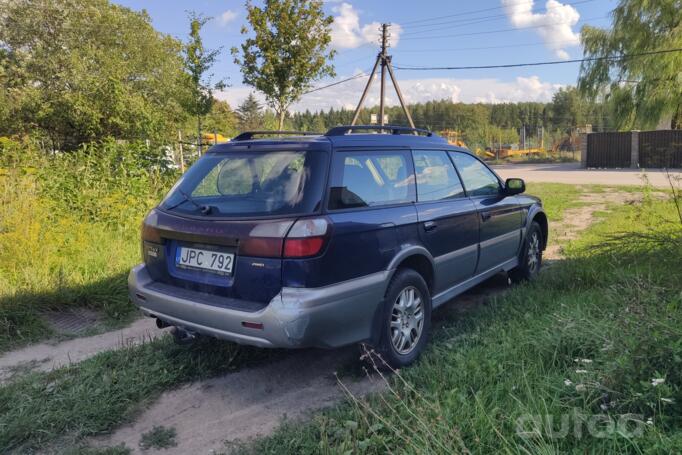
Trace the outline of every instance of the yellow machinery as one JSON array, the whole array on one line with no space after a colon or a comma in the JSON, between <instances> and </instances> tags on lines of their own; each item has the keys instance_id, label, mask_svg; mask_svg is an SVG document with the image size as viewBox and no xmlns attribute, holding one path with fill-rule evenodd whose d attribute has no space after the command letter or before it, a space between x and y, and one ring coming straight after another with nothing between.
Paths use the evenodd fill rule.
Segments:
<instances>
[{"instance_id":1,"label":"yellow machinery","mask_svg":"<svg viewBox=\"0 0 682 455\"><path fill-rule=\"evenodd\" d=\"M466 148L466 144L464 142L461 138L463 134L459 131L447 129L440 131L439 135L443 137L447 140L449 144L457 146Z\"/></svg>"},{"instance_id":2,"label":"yellow machinery","mask_svg":"<svg viewBox=\"0 0 682 455\"><path fill-rule=\"evenodd\" d=\"M489 148L485 150L485 156L490 159L501 159L510 158L518 156L526 156L534 154L543 154L547 152L541 148L534 148L522 149L514 150L510 148L502 148L497 148L493 149Z\"/></svg>"},{"instance_id":3,"label":"yellow machinery","mask_svg":"<svg viewBox=\"0 0 682 455\"><path fill-rule=\"evenodd\" d=\"M219 133L208 133L204 132L206 133L202 133L202 144L207 145L211 145L217 143L224 143L229 141L229 138L225 137Z\"/></svg>"}]
</instances>

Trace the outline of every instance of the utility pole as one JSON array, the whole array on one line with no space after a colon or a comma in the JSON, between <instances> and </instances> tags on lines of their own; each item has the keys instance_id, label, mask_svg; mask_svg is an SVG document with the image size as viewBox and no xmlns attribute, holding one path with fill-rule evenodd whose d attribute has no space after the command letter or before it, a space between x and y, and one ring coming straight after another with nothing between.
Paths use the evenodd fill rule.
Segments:
<instances>
[{"instance_id":1,"label":"utility pole","mask_svg":"<svg viewBox=\"0 0 682 455\"><path fill-rule=\"evenodd\" d=\"M391 61L392 57L387 52L389 45L388 39L391 37L388 32L390 25L385 23L381 25L381 48L369 77L369 78L355 111L351 125L355 125L358 119L367 95L372 84L378 68L381 64L380 108L379 114L380 118L379 122L382 127L384 124L386 69L387 70L403 110L411 127L414 128L415 126L406 104L405 103L395 75L393 69Z\"/></svg>"},{"instance_id":2,"label":"utility pole","mask_svg":"<svg viewBox=\"0 0 682 455\"><path fill-rule=\"evenodd\" d=\"M387 55L386 51L387 47L387 38L388 24L381 24L381 51L380 55L381 63L381 75L380 98L380 119L379 124L383 127L385 123L384 121L385 103L385 90L386 68L386 59Z\"/></svg>"}]
</instances>

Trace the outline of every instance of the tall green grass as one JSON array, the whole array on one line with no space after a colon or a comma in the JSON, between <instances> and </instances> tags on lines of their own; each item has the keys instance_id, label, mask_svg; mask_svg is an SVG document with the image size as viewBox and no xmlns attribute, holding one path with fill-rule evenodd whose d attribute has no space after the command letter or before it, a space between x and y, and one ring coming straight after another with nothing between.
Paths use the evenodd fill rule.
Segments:
<instances>
[{"instance_id":1,"label":"tall green grass","mask_svg":"<svg viewBox=\"0 0 682 455\"><path fill-rule=\"evenodd\" d=\"M50 330L40 316L42 311L73 306L86 307L102 311L110 323L123 321L131 314L132 308L127 301L125 282L127 272L139 258L139 227L143 216L160 198L176 177L174 171L164 171L162 159L142 144L124 145L109 143L85 146L77 152L54 155L39 152L28 143L5 142L0 145L0 352L18 344L50 336Z\"/></svg>"},{"instance_id":2,"label":"tall green grass","mask_svg":"<svg viewBox=\"0 0 682 455\"><path fill-rule=\"evenodd\" d=\"M545 271L535 283L517 286L485 305L451 320L435 333L429 349L417 364L388 378L389 392L366 399L349 396L349 403L321 413L306 423L287 422L272 436L239 446L234 451L245 453L597 453L682 453L682 230L671 202L648 200L643 205L619 207L568 247L568 259Z\"/></svg>"}]
</instances>

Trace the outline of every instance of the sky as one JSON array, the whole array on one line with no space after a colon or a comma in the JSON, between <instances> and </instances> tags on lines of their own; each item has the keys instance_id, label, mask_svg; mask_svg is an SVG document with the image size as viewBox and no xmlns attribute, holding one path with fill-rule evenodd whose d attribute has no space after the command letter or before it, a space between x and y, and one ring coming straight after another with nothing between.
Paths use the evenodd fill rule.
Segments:
<instances>
[{"instance_id":1,"label":"sky","mask_svg":"<svg viewBox=\"0 0 682 455\"><path fill-rule=\"evenodd\" d=\"M371 70L378 51L380 23L391 23L390 53L395 67L476 66L575 59L583 57L578 35L583 25L609 27L610 12L617 5L615 0L479 0L475 2L450 0L329 0L324 3L325 12L334 18L332 26L332 46L338 51L333 63L337 76L312 83L318 87ZM558 88L576 84L580 63L566 63L548 66L495 69L417 71L395 70L401 89L408 103L447 99L456 102L488 102L549 101ZM215 79L225 79L230 86L216 96L236 107L253 89L243 84L241 74L230 53L230 49L244 41L239 29L246 24L246 13L243 0L113 0L134 10L146 10L157 30L185 41L189 29L187 12L191 10L211 18L202 31L205 46L210 49L223 48L213 71ZM290 109L294 111L355 108L368 77L359 77L348 82L306 95ZM379 84L375 82L366 102L370 106L379 103ZM389 84L386 97L388 106L398 104L397 96Z\"/></svg>"}]
</instances>

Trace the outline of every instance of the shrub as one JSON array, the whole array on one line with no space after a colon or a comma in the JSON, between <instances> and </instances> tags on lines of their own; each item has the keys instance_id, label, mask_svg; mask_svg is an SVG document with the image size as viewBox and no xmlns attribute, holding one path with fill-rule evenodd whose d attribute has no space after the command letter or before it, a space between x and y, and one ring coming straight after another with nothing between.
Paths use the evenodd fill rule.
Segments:
<instances>
[{"instance_id":1,"label":"shrub","mask_svg":"<svg viewBox=\"0 0 682 455\"><path fill-rule=\"evenodd\" d=\"M0 350L10 343L39 339L49 332L39 316L40 311L71 305L84 306L102 310L113 321L123 321L133 308L127 301L125 282L127 271L139 258L139 227L144 214L160 200L177 176L175 170L167 168L163 151L150 149L144 143L122 144L111 141L85 145L75 152L51 154L41 152L28 140L21 141L6 139L0 141Z\"/></svg>"}]
</instances>

